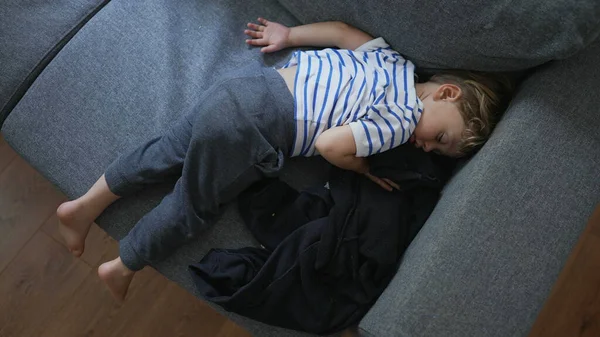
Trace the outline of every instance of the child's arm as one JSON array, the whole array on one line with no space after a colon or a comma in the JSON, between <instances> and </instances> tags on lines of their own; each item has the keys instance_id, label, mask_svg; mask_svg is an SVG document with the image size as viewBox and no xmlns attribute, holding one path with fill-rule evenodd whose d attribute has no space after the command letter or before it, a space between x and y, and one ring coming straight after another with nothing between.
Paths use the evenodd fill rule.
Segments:
<instances>
[{"instance_id":1,"label":"child's arm","mask_svg":"<svg viewBox=\"0 0 600 337\"><path fill-rule=\"evenodd\" d=\"M349 125L334 127L323 132L316 140L315 145L321 156L325 158L330 163L343 169L350 170L364 174L370 179L385 189L390 191L394 188L399 189L399 186L387 179L382 179L378 177L374 176L369 173L369 166L366 157L356 157L356 144L351 129Z\"/></svg>"},{"instance_id":2,"label":"child's arm","mask_svg":"<svg viewBox=\"0 0 600 337\"><path fill-rule=\"evenodd\" d=\"M365 157L356 157L356 146L350 126L346 125L331 128L323 132L317 139L315 143L316 148L322 157L323 157L332 164L337 166L343 169L350 170L363 174L369 171L368 163Z\"/></svg>"},{"instance_id":3,"label":"child's arm","mask_svg":"<svg viewBox=\"0 0 600 337\"><path fill-rule=\"evenodd\" d=\"M269 21L263 18L257 18L261 24L248 23L248 29L244 33L253 38L246 40L247 44L258 46L265 46L260 50L263 52L272 52L291 47L309 46L328 47L335 47L354 50L365 43L373 39L370 35L358 29L339 21L331 22L323 22L293 27L290 28L278 23Z\"/></svg>"}]
</instances>

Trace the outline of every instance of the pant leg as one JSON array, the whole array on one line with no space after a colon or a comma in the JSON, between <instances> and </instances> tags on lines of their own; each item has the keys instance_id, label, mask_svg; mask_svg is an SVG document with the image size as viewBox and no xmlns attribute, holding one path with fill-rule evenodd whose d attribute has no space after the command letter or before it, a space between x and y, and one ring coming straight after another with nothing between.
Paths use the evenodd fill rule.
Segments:
<instances>
[{"instance_id":1,"label":"pant leg","mask_svg":"<svg viewBox=\"0 0 600 337\"><path fill-rule=\"evenodd\" d=\"M179 247L187 240L186 219L184 206L182 208L182 201L184 197L183 186L183 179L179 178L176 183L173 190L163 198L159 205L158 205L138 221L131 231L119 243L119 254L121 259L125 266L131 270L136 271L143 269L145 266L162 260Z\"/></svg>"},{"instance_id":2,"label":"pant leg","mask_svg":"<svg viewBox=\"0 0 600 337\"><path fill-rule=\"evenodd\" d=\"M206 230L214 221L220 212L223 204L230 201L251 184L264 177L275 177L283 166L284 160L289 154L294 137L293 108L293 98L287 90L285 83L277 73L261 74L231 79L212 88L194 113L190 143L184 160L182 176L177 182L172 193L166 196L160 204L138 222L127 236L120 241L121 258L128 269L137 270L168 257L173 251ZM275 85L275 94L269 88Z\"/></svg>"},{"instance_id":3,"label":"pant leg","mask_svg":"<svg viewBox=\"0 0 600 337\"><path fill-rule=\"evenodd\" d=\"M131 270L139 270L146 266L163 260L172 254L176 249L197 237L213 223L221 211L221 206L235 197L254 182L265 177L275 177L284 164L284 156L282 152L269 145L256 143L256 151L240 151L237 156L213 156L216 148L226 151L236 147L232 144L224 147L210 146L210 139L206 137L192 144L185 163L182 177L177 181L173 190L152 210L144 216L120 242L120 256L124 264ZM210 157L210 165L200 165ZM243 143L253 143L251 140Z\"/></svg>"},{"instance_id":4,"label":"pant leg","mask_svg":"<svg viewBox=\"0 0 600 337\"><path fill-rule=\"evenodd\" d=\"M189 114L181 116L175 124L162 135L154 138L130 152L119 157L105 170L105 177L111 193L121 196L132 194L148 185L163 182L167 179L181 176L185 157L190 143L192 127Z\"/></svg>"}]
</instances>

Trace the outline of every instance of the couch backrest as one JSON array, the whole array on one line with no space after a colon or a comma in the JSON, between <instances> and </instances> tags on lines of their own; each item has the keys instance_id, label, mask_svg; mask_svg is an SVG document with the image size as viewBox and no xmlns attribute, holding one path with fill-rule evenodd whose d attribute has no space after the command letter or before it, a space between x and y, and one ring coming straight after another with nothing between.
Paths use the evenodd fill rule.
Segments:
<instances>
[{"instance_id":1,"label":"couch backrest","mask_svg":"<svg viewBox=\"0 0 600 337\"><path fill-rule=\"evenodd\" d=\"M323 1L301 0L278 0L303 23L331 20L344 21L377 36L382 36L396 49L421 67L440 68L458 68L489 71L515 71L533 67L554 59L563 59L577 52L594 39L600 33L600 0L535 0L513 1L463 0L332 0Z\"/></svg>"},{"instance_id":2,"label":"couch backrest","mask_svg":"<svg viewBox=\"0 0 600 337\"><path fill-rule=\"evenodd\" d=\"M111 0L54 0L50 2L35 0L0 0L0 128L12 110L46 66L79 29L101 8Z\"/></svg>"}]
</instances>

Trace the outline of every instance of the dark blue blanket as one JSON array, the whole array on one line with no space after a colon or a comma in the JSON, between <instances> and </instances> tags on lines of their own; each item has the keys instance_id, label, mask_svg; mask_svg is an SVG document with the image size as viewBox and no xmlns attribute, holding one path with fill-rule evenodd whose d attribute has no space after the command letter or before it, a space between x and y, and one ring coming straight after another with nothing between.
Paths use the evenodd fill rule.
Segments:
<instances>
[{"instance_id":1,"label":"dark blue blanket","mask_svg":"<svg viewBox=\"0 0 600 337\"><path fill-rule=\"evenodd\" d=\"M427 154L411 145L404 145L395 149L370 158L371 171L375 176L391 178L401 186L400 191L388 192L360 174L335 168L330 171L329 188L321 187L301 192L276 179L266 180L256 184L242 194L239 199L240 214L256 238L266 248L212 249L199 263L190 266L190 270L201 293L209 300L220 305L227 310L273 325L319 334L333 333L355 324L364 316L395 274L402 254L430 214L438 199L440 190L452 171L453 161L431 154Z\"/></svg>"}]
</instances>

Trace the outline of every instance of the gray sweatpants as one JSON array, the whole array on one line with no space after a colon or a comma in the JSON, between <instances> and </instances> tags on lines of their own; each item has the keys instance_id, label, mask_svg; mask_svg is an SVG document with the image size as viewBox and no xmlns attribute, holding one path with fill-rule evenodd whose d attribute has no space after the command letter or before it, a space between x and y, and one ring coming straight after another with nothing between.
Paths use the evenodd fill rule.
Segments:
<instances>
[{"instance_id":1,"label":"gray sweatpants","mask_svg":"<svg viewBox=\"0 0 600 337\"><path fill-rule=\"evenodd\" d=\"M283 79L275 70L254 65L239 70L214 85L202 95L196 108L176 122L174 126L163 135L153 139L131 152L120 157L108 167L105 173L106 180L111 191L118 196L126 196L150 184L161 182L174 176L178 178L173 190L152 210L143 217L120 243L120 256L124 264L131 270L140 270L145 266L162 260L188 241L195 238L213 223L223 204L234 199L240 192L259 179L277 175L290 153L295 133L294 116L294 100Z\"/></svg>"}]
</instances>

